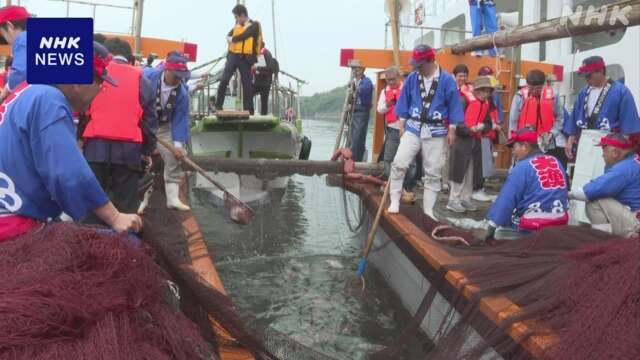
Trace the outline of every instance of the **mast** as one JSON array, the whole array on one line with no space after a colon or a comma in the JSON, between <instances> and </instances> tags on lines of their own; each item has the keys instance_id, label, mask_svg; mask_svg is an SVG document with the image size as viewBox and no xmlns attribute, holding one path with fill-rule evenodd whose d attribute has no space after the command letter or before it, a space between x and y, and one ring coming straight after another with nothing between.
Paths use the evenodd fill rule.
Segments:
<instances>
[{"instance_id":1,"label":"mast","mask_svg":"<svg viewBox=\"0 0 640 360\"><path fill-rule=\"evenodd\" d=\"M142 24L143 12L144 0L136 0L135 5L136 21L134 41L136 55L141 54L141 40Z\"/></svg>"},{"instance_id":2,"label":"mast","mask_svg":"<svg viewBox=\"0 0 640 360\"><path fill-rule=\"evenodd\" d=\"M275 0L271 0L272 6L272 16L273 36L273 46L274 54L277 59L278 56L277 51L276 26L275 7Z\"/></svg>"},{"instance_id":3,"label":"mast","mask_svg":"<svg viewBox=\"0 0 640 360\"><path fill-rule=\"evenodd\" d=\"M400 67L399 39L399 0L388 0L390 5L389 9L390 9L391 24L392 34L393 58L394 66Z\"/></svg>"}]
</instances>

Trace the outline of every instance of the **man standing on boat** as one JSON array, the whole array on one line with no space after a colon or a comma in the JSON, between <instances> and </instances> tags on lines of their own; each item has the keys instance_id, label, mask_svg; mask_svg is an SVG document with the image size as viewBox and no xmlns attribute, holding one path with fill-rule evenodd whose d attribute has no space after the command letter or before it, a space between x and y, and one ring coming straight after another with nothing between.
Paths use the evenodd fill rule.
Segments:
<instances>
[{"instance_id":1,"label":"man standing on boat","mask_svg":"<svg viewBox=\"0 0 640 360\"><path fill-rule=\"evenodd\" d=\"M117 232L139 231L143 225L139 215L120 213L108 199L84 158L76 143L75 125L72 116L73 112L84 112L101 89L102 82L115 83L107 74L106 68L110 60L109 52L98 43L94 43L93 60L94 79L92 84L84 85L69 84L52 86L48 85L29 85L25 82L18 86L0 108L0 190L2 194L0 201L0 241L7 240L37 228L51 219L59 217L63 211L76 220L81 220L92 212Z\"/></svg>"},{"instance_id":2,"label":"man standing on boat","mask_svg":"<svg viewBox=\"0 0 640 360\"><path fill-rule=\"evenodd\" d=\"M400 124L399 119L395 112L396 104L400 96L403 84L402 81L402 75L400 69L396 67L391 67L385 70L386 87L381 92L378 99L377 112L383 114L385 119L385 131L384 152L383 156L384 160L384 169L385 175L388 179L390 175L391 167L392 162L397 152L400 141ZM414 161L410 166L407 175L404 180L404 187L403 198L409 200L409 202L414 201L414 196L413 191L417 181L415 173L416 166Z\"/></svg>"},{"instance_id":3,"label":"man standing on boat","mask_svg":"<svg viewBox=\"0 0 640 360\"><path fill-rule=\"evenodd\" d=\"M507 145L512 148L513 155L517 162L508 176L495 202L491 207L486 217L490 226L487 239L506 240L513 240L529 232L556 225L566 225L568 221L568 183L565 170L556 157L543 154L538 146L538 135L536 131L527 128L523 128L512 133Z\"/></svg>"},{"instance_id":4,"label":"man standing on boat","mask_svg":"<svg viewBox=\"0 0 640 360\"><path fill-rule=\"evenodd\" d=\"M262 65L259 61L255 71L254 90L254 96L259 94L261 103L260 112L261 115L268 115L269 96L274 79L277 79L279 72L279 63L272 55L270 51L266 48L263 41L262 46L261 54L264 58L264 62Z\"/></svg>"},{"instance_id":5,"label":"man standing on boat","mask_svg":"<svg viewBox=\"0 0 640 360\"><path fill-rule=\"evenodd\" d=\"M94 100L86 114L89 120L83 132L85 157L101 185L119 211L130 213L135 213L139 205L137 190L139 181L145 169L150 167L152 154L156 147L155 133L158 127L154 98L150 81L142 75L143 69L130 65L132 54L130 45L119 38L109 38L104 44L114 57L107 69L109 73L118 83L117 87L106 84ZM86 221L93 223L100 223L100 219L92 216Z\"/></svg>"},{"instance_id":6,"label":"man standing on boat","mask_svg":"<svg viewBox=\"0 0 640 360\"><path fill-rule=\"evenodd\" d=\"M497 32L497 18L494 0L469 0L470 11L470 15L473 37L477 37L483 34L491 34ZM489 55L495 57L497 54L495 48L489 49Z\"/></svg>"},{"instance_id":7,"label":"man standing on boat","mask_svg":"<svg viewBox=\"0 0 640 360\"><path fill-rule=\"evenodd\" d=\"M437 64L435 50L427 45L419 45L413 51L410 63L416 69L406 79L399 99L396 105L396 114L400 120L400 144L392 165L391 176L389 213L398 213L403 180L410 165L418 152L422 151L423 181L424 186L423 203L423 212L435 219L433 209L437 199L437 195L441 188L441 180L447 146L453 146L456 139L455 127L464 122L464 113L461 105L459 92L453 77Z\"/></svg>"},{"instance_id":8,"label":"man standing on boat","mask_svg":"<svg viewBox=\"0 0 640 360\"><path fill-rule=\"evenodd\" d=\"M249 18L247 8L243 5L236 5L232 11L235 18L236 24L233 29L229 32L227 39L229 45L229 49L226 60L224 71L218 87L216 107L218 111L223 109L228 84L235 71L239 70L242 83L243 101L243 109L253 114L253 96L254 92L252 83L253 79L251 71L257 62L258 55L260 55L262 46L262 32L260 23Z\"/></svg>"},{"instance_id":9,"label":"man standing on boat","mask_svg":"<svg viewBox=\"0 0 640 360\"><path fill-rule=\"evenodd\" d=\"M635 146L628 136L617 133L612 133L601 138L598 146L602 147L603 157L606 166L605 173L601 176L592 180L583 187L574 187L570 193L571 198L587 202L586 213L593 228L620 236L630 236L637 235L640 228L640 156L634 152Z\"/></svg>"},{"instance_id":10,"label":"man standing on boat","mask_svg":"<svg viewBox=\"0 0 640 360\"><path fill-rule=\"evenodd\" d=\"M563 163L566 138L562 133L564 121L564 108L561 103L559 97L555 95L553 87L546 86L546 74L540 70L535 69L528 72L526 79L527 85L521 88L514 96L510 110L509 123L509 130L514 131L524 128L529 128L536 131L538 135L538 143L541 150L545 153L556 157Z\"/></svg>"},{"instance_id":11,"label":"man standing on boat","mask_svg":"<svg viewBox=\"0 0 640 360\"><path fill-rule=\"evenodd\" d=\"M372 104L373 92L373 85L371 80L366 76L364 67L354 67L355 77L354 81L351 86L355 87L355 102L353 111L353 115L351 127L351 143L352 157L354 161L359 162L364 160L367 133Z\"/></svg>"},{"instance_id":12,"label":"man standing on boat","mask_svg":"<svg viewBox=\"0 0 640 360\"><path fill-rule=\"evenodd\" d=\"M183 175L180 165L179 160L187 154L186 147L189 136L189 104L188 89L184 82L190 78L190 73L187 67L187 58L184 54L177 51L173 51L168 54L163 65L153 68L144 68L144 74L150 81L152 94L154 94L155 108L159 125L157 133L158 138L172 143L178 152L177 156L171 151L162 146L158 148L164 164L164 176L167 201L167 207L183 211L191 209L179 199L179 187L183 179Z\"/></svg>"},{"instance_id":13,"label":"man standing on boat","mask_svg":"<svg viewBox=\"0 0 640 360\"><path fill-rule=\"evenodd\" d=\"M19 85L27 79L27 38L26 23L30 15L24 7L18 6L7 6L0 9L0 44L11 44L12 48L12 58L11 70L7 78L6 84L0 93L0 102L6 98Z\"/></svg>"}]
</instances>

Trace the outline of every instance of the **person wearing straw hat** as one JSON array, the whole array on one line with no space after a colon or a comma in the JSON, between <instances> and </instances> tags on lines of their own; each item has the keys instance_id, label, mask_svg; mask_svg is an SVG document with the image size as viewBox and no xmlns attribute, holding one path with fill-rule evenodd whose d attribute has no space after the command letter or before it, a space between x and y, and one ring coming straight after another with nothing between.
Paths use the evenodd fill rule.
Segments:
<instances>
[{"instance_id":1,"label":"person wearing straw hat","mask_svg":"<svg viewBox=\"0 0 640 360\"><path fill-rule=\"evenodd\" d=\"M452 148L450 159L450 192L449 201L446 208L451 211L459 213L478 210L471 200L473 188L474 173L482 171L481 137L486 137L494 140L496 136L495 131L500 129L497 118L497 110L491 101L494 86L489 76L479 76L474 83L473 91L463 90L464 98L465 116L463 124L458 124L456 130L458 139Z\"/></svg>"},{"instance_id":2,"label":"person wearing straw hat","mask_svg":"<svg viewBox=\"0 0 640 360\"><path fill-rule=\"evenodd\" d=\"M422 151L423 181L424 188L423 199L423 212L435 219L434 208L441 185L442 170L445 160L445 147L454 145L456 138L455 127L464 121L464 114L455 80L450 74L440 67L436 60L436 51L428 45L420 45L414 48L410 62L415 70L406 79L396 106L396 114L400 120L400 144L392 165L390 180L390 200L389 213L398 213L399 209L403 180L410 165L418 152Z\"/></svg>"},{"instance_id":3,"label":"person wearing straw hat","mask_svg":"<svg viewBox=\"0 0 640 360\"><path fill-rule=\"evenodd\" d=\"M188 90L183 81L190 79L190 72L186 64L188 59L182 52L173 51L168 54L164 63L156 68L144 68L144 76L151 81L151 90L154 95L155 107L159 123L157 134L158 138L172 143L177 150L177 154L161 146L158 148L164 164L164 177L168 208L186 211L191 209L179 199L179 186L183 179L183 175L179 160L187 154L186 147L189 137L189 103Z\"/></svg>"},{"instance_id":4,"label":"person wearing straw hat","mask_svg":"<svg viewBox=\"0 0 640 360\"><path fill-rule=\"evenodd\" d=\"M538 146L538 135L534 130L523 128L511 133L507 146L512 147L513 156L517 161L507 178L496 200L491 207L486 217L489 224L489 229L486 239L505 240L513 240L531 231L536 231L549 226L564 225L568 224L568 183L565 170L562 165L555 157L543 154Z\"/></svg>"},{"instance_id":5,"label":"person wearing straw hat","mask_svg":"<svg viewBox=\"0 0 640 360\"><path fill-rule=\"evenodd\" d=\"M6 84L0 95L0 101L6 98L16 87L27 79L27 34L26 27L27 19L31 16L24 7L11 5L0 8L0 45L10 44L12 48L12 58L11 70L7 78Z\"/></svg>"},{"instance_id":6,"label":"person wearing straw hat","mask_svg":"<svg viewBox=\"0 0 640 360\"><path fill-rule=\"evenodd\" d=\"M93 84L30 85L25 82L18 86L3 105L0 111L0 189L3 195L0 201L0 241L5 241L38 228L48 221L58 218L63 211L75 220L81 220L93 212L116 232L139 231L143 225L139 215L120 212L109 200L84 158L76 142L76 132L72 112L85 112L100 90L103 82L116 86L116 82L109 76L106 69L112 57L103 46L93 42Z\"/></svg>"},{"instance_id":7,"label":"person wearing straw hat","mask_svg":"<svg viewBox=\"0 0 640 360\"><path fill-rule=\"evenodd\" d=\"M576 187L572 189L570 197L577 200L586 201L586 213L591 223L593 228L620 236L628 236L637 235L640 227L640 156L634 152L635 147L629 137L618 133L611 133L601 138L597 146L602 147L603 157L606 167L604 174L592 180L583 187Z\"/></svg>"},{"instance_id":8,"label":"person wearing straw hat","mask_svg":"<svg viewBox=\"0 0 640 360\"><path fill-rule=\"evenodd\" d=\"M151 89L151 82L142 75L143 69L129 64L133 57L130 45L116 36L105 41L104 45L114 57L107 69L112 77L119 83L118 87L106 85L94 100L86 113L88 121L82 133L84 140L83 152L85 157L104 190L109 194L112 201L118 210L131 213L136 212L139 206L138 183L145 171L151 167L151 156L156 148L156 133L158 126L157 114L155 110L154 94ZM98 217L90 216L85 222L97 224L102 223Z\"/></svg>"}]
</instances>

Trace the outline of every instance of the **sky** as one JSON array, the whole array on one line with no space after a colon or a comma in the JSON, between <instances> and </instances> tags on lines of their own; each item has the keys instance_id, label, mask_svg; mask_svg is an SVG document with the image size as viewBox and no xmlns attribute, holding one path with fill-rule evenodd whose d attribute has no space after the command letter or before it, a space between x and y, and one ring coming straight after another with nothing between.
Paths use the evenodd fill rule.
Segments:
<instances>
[{"instance_id":1,"label":"sky","mask_svg":"<svg viewBox=\"0 0 640 360\"><path fill-rule=\"evenodd\" d=\"M339 56L341 48L384 48L384 25L387 20L383 0L275 0L277 45L277 57L282 69L309 82L302 90L303 95L310 95L344 85L348 82L349 73L347 69L339 67ZM203 62L223 55L226 50L225 36L233 26L234 20L230 10L236 5L236 0L144 0L143 36L189 41L198 44L198 62ZM129 33L131 28L131 10L97 7L95 19L94 31ZM271 0L245 0L250 17L261 22L267 47L273 52L273 26L271 14ZM57 0L21 0L20 4L39 17L64 17L67 13L67 3ZM93 7L79 4L69 4L69 15L73 17L92 17ZM92 0L101 3L120 5L132 5L134 0Z\"/></svg>"}]
</instances>

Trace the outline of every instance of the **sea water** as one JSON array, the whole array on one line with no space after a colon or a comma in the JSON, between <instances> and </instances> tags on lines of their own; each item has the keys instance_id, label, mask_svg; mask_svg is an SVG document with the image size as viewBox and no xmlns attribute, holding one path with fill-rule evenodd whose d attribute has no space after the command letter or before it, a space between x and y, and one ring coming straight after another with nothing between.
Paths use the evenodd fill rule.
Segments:
<instances>
[{"instance_id":1,"label":"sea water","mask_svg":"<svg viewBox=\"0 0 640 360\"><path fill-rule=\"evenodd\" d=\"M361 240L350 231L345 214L343 189L326 186L326 177L291 176L282 200L258 206L256 216L251 224L243 227L231 223L220 209L213 208L204 198L192 196L192 205L226 288L240 313L252 315L262 325L269 326L305 345L336 359L363 359L366 354L394 343L412 315L405 310L400 300L370 264L367 274L367 291L363 295L358 286L344 287L356 279L356 267L361 255ZM304 120L303 131L313 142L311 160L327 160L331 156L338 126L338 121ZM422 359L422 344L428 340L422 334L409 342L409 349L395 359ZM355 225L359 199L355 195L346 193L351 222ZM371 133L366 145L371 146Z\"/></svg>"}]
</instances>

